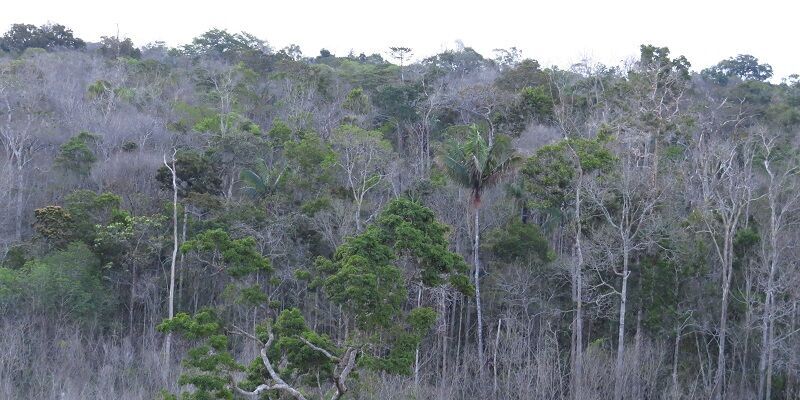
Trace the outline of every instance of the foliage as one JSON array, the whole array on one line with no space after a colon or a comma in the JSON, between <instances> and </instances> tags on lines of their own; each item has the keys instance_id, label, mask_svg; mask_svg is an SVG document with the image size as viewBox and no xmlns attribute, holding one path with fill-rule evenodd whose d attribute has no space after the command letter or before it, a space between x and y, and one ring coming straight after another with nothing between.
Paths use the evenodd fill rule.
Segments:
<instances>
[{"instance_id":1,"label":"foliage","mask_svg":"<svg viewBox=\"0 0 800 400\"><path fill-rule=\"evenodd\" d=\"M113 37L103 36L101 39L101 46L99 50L102 55L109 58L126 58L139 59L141 56L141 50L135 47L131 39L127 38L120 40L119 37Z\"/></svg>"},{"instance_id":2,"label":"foliage","mask_svg":"<svg viewBox=\"0 0 800 400\"><path fill-rule=\"evenodd\" d=\"M714 66L703 70L701 73L704 78L711 80L721 85L726 85L729 81L731 77L736 77L742 80L748 80L765 81L772 77L773 72L772 67L768 64L760 64L757 58L751 55L741 55L721 61Z\"/></svg>"},{"instance_id":3,"label":"foliage","mask_svg":"<svg viewBox=\"0 0 800 400\"><path fill-rule=\"evenodd\" d=\"M71 29L59 24L46 24L38 27L28 24L13 24L9 30L0 38L0 50L21 53L29 48L53 49L60 48L64 48L79 49L85 47L85 42L79 38L75 38Z\"/></svg>"},{"instance_id":4,"label":"foliage","mask_svg":"<svg viewBox=\"0 0 800 400\"><path fill-rule=\"evenodd\" d=\"M211 162L208 156L194 151L186 151L178 151L175 156L176 178L179 196L185 198L192 193L211 194L216 194L220 192L221 181L219 171L219 166ZM157 172L156 178L159 182L164 190L172 191L172 177L171 173L166 166L161 166Z\"/></svg>"},{"instance_id":5,"label":"foliage","mask_svg":"<svg viewBox=\"0 0 800 400\"><path fill-rule=\"evenodd\" d=\"M526 161L522 169L522 175L523 185L529 194L531 203L534 207L544 209L560 209L573 199L575 182L580 170L586 175L596 171L606 171L614 164L615 160L614 156L604 145L609 138L601 135L596 139L577 138L564 140L555 144L544 146Z\"/></svg>"},{"instance_id":6,"label":"foliage","mask_svg":"<svg viewBox=\"0 0 800 400\"><path fill-rule=\"evenodd\" d=\"M349 238L337 249L332 259L317 258L317 270L323 275L322 286L332 302L340 305L354 317L358 329L366 334L381 331L396 338L396 344L386 358L372 356L368 362L375 367L386 367L395 372L407 372L410 365L409 353L413 351L422 333L430 327L430 318L423 317L422 311L408 313L403 311L403 305L407 297L404 273L398 262L401 257L412 263L413 269L409 272L420 285L438 286L447 281L464 293L471 293L472 289L464 273L467 267L462 258L448 250L445 239L446 227L436 222L431 211L410 200L396 199L391 202L379 216L376 223L357 236Z\"/></svg>"},{"instance_id":7,"label":"foliage","mask_svg":"<svg viewBox=\"0 0 800 400\"><path fill-rule=\"evenodd\" d=\"M482 192L488 186L494 184L507 169L517 162L518 158L513 151L509 140L503 137L498 137L490 147L478 130L477 126L473 125L468 138L464 143L450 142L446 145L442 157L446 173L457 183L471 190L472 194L472 201L474 206L480 206Z\"/></svg>"},{"instance_id":8,"label":"foliage","mask_svg":"<svg viewBox=\"0 0 800 400\"><path fill-rule=\"evenodd\" d=\"M544 264L554 260L554 254L550 251L550 246L547 240L540 231L537 225L523 223L517 220L513 220L512 222L490 232L487 237L483 245L496 257L501 261L510 264L518 263L529 264Z\"/></svg>"},{"instance_id":9,"label":"foliage","mask_svg":"<svg viewBox=\"0 0 800 400\"><path fill-rule=\"evenodd\" d=\"M74 225L72 215L62 207L58 206L48 206L35 210L36 221L33 226L37 233L57 247L62 247L68 243L75 235L73 228Z\"/></svg>"},{"instance_id":10,"label":"foliage","mask_svg":"<svg viewBox=\"0 0 800 400\"><path fill-rule=\"evenodd\" d=\"M272 268L270 262L258 253L255 240L251 237L239 239L232 239L228 233L221 229L212 229L200 233L192 239L185 242L181 245L181 251L185 253L195 252L206 255L214 265L236 279L257 272L269 273Z\"/></svg>"},{"instance_id":11,"label":"foliage","mask_svg":"<svg viewBox=\"0 0 800 400\"><path fill-rule=\"evenodd\" d=\"M101 279L99 261L84 243L72 243L65 249L52 253L45 257L27 262L22 269L14 270L0 267L0 303L15 304L19 311L26 310L61 321L78 321L84 323L105 324L109 322L102 317L113 308L113 297Z\"/></svg>"},{"instance_id":12,"label":"foliage","mask_svg":"<svg viewBox=\"0 0 800 400\"><path fill-rule=\"evenodd\" d=\"M97 136L85 131L71 138L60 147L60 152L54 161L58 166L82 176L88 175L92 166L97 160L97 159L90 146L98 140Z\"/></svg>"},{"instance_id":13,"label":"foliage","mask_svg":"<svg viewBox=\"0 0 800 400\"><path fill-rule=\"evenodd\" d=\"M179 313L173 318L165 321L158 325L158 330L164 332L173 332L182 334L188 339L201 341L200 345L191 349L183 362L186 371L181 375L178 383L182 386L190 385L194 388L194 392L184 392L181 398L189 400L224 399L233 399L233 391L229 383L231 374L245 369L236 362L229 350L229 340L225 333L222 324L213 310L207 309L199 312L193 316L183 313Z\"/></svg>"},{"instance_id":14,"label":"foliage","mask_svg":"<svg viewBox=\"0 0 800 400\"><path fill-rule=\"evenodd\" d=\"M370 102L368 98L364 92L362 88L355 88L348 93L346 98L342 106L346 110L352 112L356 114L365 114L369 112L370 108Z\"/></svg>"},{"instance_id":15,"label":"foliage","mask_svg":"<svg viewBox=\"0 0 800 400\"><path fill-rule=\"evenodd\" d=\"M191 43L186 45L181 49L185 54L196 57L201 56L218 57L230 60L246 57L250 57L257 56L269 53L270 49L265 42L246 32L238 33L230 33L226 30L212 29L199 36L194 38Z\"/></svg>"}]
</instances>

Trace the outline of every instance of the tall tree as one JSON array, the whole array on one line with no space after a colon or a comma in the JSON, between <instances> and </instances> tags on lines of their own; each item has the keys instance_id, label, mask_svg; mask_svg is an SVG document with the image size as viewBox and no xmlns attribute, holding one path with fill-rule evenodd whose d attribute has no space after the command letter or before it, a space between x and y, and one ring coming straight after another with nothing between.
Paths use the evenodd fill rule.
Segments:
<instances>
[{"instance_id":1,"label":"tall tree","mask_svg":"<svg viewBox=\"0 0 800 400\"><path fill-rule=\"evenodd\" d=\"M345 185L351 193L355 207L355 219L356 232L360 232L362 228L362 211L367 194L384 182L390 174L394 155L388 142L384 140L381 133L377 131L368 131L352 125L344 125L335 131L331 139L333 149L338 153L334 164L340 168L344 175Z\"/></svg>"},{"instance_id":2,"label":"tall tree","mask_svg":"<svg viewBox=\"0 0 800 400\"><path fill-rule=\"evenodd\" d=\"M774 342L774 326L777 316L776 303L780 295L778 282L785 267L787 253L794 246L785 238L789 233L790 226L797 223L797 214L800 209L800 191L798 187L800 175L800 166L797 155L785 144L780 142L777 136L762 130L758 132L759 157L766 180L765 185L767 206L766 237L762 244L763 273L766 277L764 289L763 314L761 320L761 348L758 369L758 399L772 399L772 377Z\"/></svg>"},{"instance_id":3,"label":"tall tree","mask_svg":"<svg viewBox=\"0 0 800 400\"><path fill-rule=\"evenodd\" d=\"M573 316L571 354L572 361L571 387L572 397L577 400L583 398L583 367L584 285L584 218L583 214L586 207L583 199L587 189L588 182L596 175L610 169L615 163L614 155L604 146L609 138L603 133L596 139L576 138L568 138L554 144L543 146L525 162L522 172L522 186L525 191L526 200L533 207L543 213L561 213L568 214L566 220L571 219L574 238L572 247L573 261L570 269L571 295L575 310Z\"/></svg>"},{"instance_id":4,"label":"tall tree","mask_svg":"<svg viewBox=\"0 0 800 400\"><path fill-rule=\"evenodd\" d=\"M443 164L446 172L454 182L471 191L470 203L474 213L474 237L472 250L474 271L473 282L475 289L477 321L477 338L479 371L483 374L484 362L483 313L481 304L480 283L481 268L479 251L480 247L480 211L483 192L489 187L493 186L508 169L518 160L507 139L497 140L490 146L482 136L477 127L473 125L466 141L462 143L452 142L448 143L442 155Z\"/></svg>"},{"instance_id":5,"label":"tall tree","mask_svg":"<svg viewBox=\"0 0 800 400\"><path fill-rule=\"evenodd\" d=\"M13 171L14 176L15 208L14 206L15 236L17 241L22 241L26 188L26 178L30 175L29 167L36 153L44 147L40 133L41 129L46 127L50 120L43 90L44 82L40 71L31 63L27 61L0 64L0 119L0 142L8 167L7 171Z\"/></svg>"},{"instance_id":6,"label":"tall tree","mask_svg":"<svg viewBox=\"0 0 800 400\"><path fill-rule=\"evenodd\" d=\"M595 208L602 216L609 230L607 238L597 233L594 242L608 241L600 245L605 256L596 258L596 266L604 264L598 261L604 257L608 267L620 280L619 290L611 284L604 285L619 297L619 316L616 359L615 365L614 398L620 400L624 397L626 364L625 341L627 305L629 297L628 281L631 274L631 260L634 254L642 251L653 245L658 239L655 212L664 191L652 184L652 164L644 150L646 143L628 138L619 138L620 143L615 167L607 175L593 181L587 192ZM637 386L639 382L634 382L632 386Z\"/></svg>"},{"instance_id":7,"label":"tall tree","mask_svg":"<svg viewBox=\"0 0 800 400\"><path fill-rule=\"evenodd\" d=\"M162 331L183 333L190 340L201 340L201 345L190 351L185 361L186 369L180 381L194 386L195 391L183 394L190 399L232 398L234 393L251 397L271 392L302 400L310 398L308 387L317 386L320 399L338 399L350 391L351 374L359 368L395 374L410 374L415 348L436 320L436 314L431 308L417 306L407 310L408 285L432 287L449 285L465 293L472 291L465 273L468 266L461 257L447 249L447 227L436 221L432 211L408 199L396 199L388 204L375 223L340 246L331 259L318 257L315 271L320 287L332 302L340 306L352 324L350 330L337 341L310 328L298 309L284 309L275 317L256 325L253 332L238 327L216 310L206 309L192 316L182 313L158 326ZM193 251L221 250L224 268L241 277L267 268L251 268L259 264L268 267L269 263L254 252L252 238L229 241L223 231L209 231L209 235L186 245ZM256 343L260 356L247 366L239 365L231 355L230 336L241 336ZM411 282L406 281L401 265L408 265L412 273ZM236 380L233 374L246 370L246 380Z\"/></svg>"},{"instance_id":8,"label":"tall tree","mask_svg":"<svg viewBox=\"0 0 800 400\"><path fill-rule=\"evenodd\" d=\"M172 216L173 238L173 247L171 259L169 280L168 315L168 319L172 319L174 315L175 281L177 255L179 243L178 234L178 191L176 161L176 157L177 150L174 150L170 162L167 161L166 155L163 156L163 161L164 167L168 169L172 178ZM171 355L171 343L172 339L171 332L169 332L166 339L165 348L166 359L169 360Z\"/></svg>"},{"instance_id":9,"label":"tall tree","mask_svg":"<svg viewBox=\"0 0 800 400\"><path fill-rule=\"evenodd\" d=\"M392 57L398 60L400 64L401 82L405 82L404 70L406 63L413 54L412 49L408 47L398 46L389 47Z\"/></svg>"},{"instance_id":10,"label":"tall tree","mask_svg":"<svg viewBox=\"0 0 800 400\"><path fill-rule=\"evenodd\" d=\"M743 139L724 137L719 125L710 122L696 140L692 152L692 160L694 172L692 178L698 187L697 192L700 196L697 202L701 219L700 231L708 235L719 266L720 307L717 346L717 362L713 386L713 398L720 400L726 397L726 353L730 297L735 253L734 240L748 217L747 210L754 197L753 163L754 153L753 141L747 138Z\"/></svg>"}]
</instances>

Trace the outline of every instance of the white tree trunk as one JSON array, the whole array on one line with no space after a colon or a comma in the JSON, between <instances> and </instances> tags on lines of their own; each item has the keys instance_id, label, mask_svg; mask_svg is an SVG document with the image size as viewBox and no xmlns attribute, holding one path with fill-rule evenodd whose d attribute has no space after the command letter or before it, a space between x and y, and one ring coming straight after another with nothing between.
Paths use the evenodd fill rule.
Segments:
<instances>
[{"instance_id":1,"label":"white tree trunk","mask_svg":"<svg viewBox=\"0 0 800 400\"><path fill-rule=\"evenodd\" d=\"M498 388L498 373L497 356L500 338L500 334L502 326L502 319L498 319L498 323L497 328L495 344L493 351L493 393L496 393Z\"/></svg>"},{"instance_id":2,"label":"white tree trunk","mask_svg":"<svg viewBox=\"0 0 800 400\"><path fill-rule=\"evenodd\" d=\"M484 363L483 329L482 325L483 321L480 288L480 270L479 247L479 237L480 233L479 220L479 208L476 204L474 215L474 235L473 250L474 272L474 278L476 301L477 331L477 343L479 370L480 374L483 375Z\"/></svg>"},{"instance_id":3,"label":"white tree trunk","mask_svg":"<svg viewBox=\"0 0 800 400\"><path fill-rule=\"evenodd\" d=\"M174 305L175 283L176 263L178 247L178 226L177 211L178 197L177 182L175 164L175 151L171 161L171 167L168 163L164 155L164 164L170 171L172 175L173 197L173 250L171 259L170 278L169 296L168 301L168 318L171 319L174 317ZM167 335L165 346L166 361L170 361L171 351L171 333Z\"/></svg>"},{"instance_id":4,"label":"white tree trunk","mask_svg":"<svg viewBox=\"0 0 800 400\"><path fill-rule=\"evenodd\" d=\"M24 184L24 170L21 164L17 170L17 182L16 205L16 223L15 232L17 242L22 242L22 227L24 204L24 198L23 194L25 185Z\"/></svg>"},{"instance_id":5,"label":"white tree trunk","mask_svg":"<svg viewBox=\"0 0 800 400\"><path fill-rule=\"evenodd\" d=\"M420 344L417 344L415 352L414 378L415 387L419 387L419 379L420 357ZM422 288L422 284L420 281L420 285L418 289L417 304L417 308L421 307Z\"/></svg>"},{"instance_id":6,"label":"white tree trunk","mask_svg":"<svg viewBox=\"0 0 800 400\"><path fill-rule=\"evenodd\" d=\"M672 379L672 399L679 399L681 391L680 391L678 379L678 367L679 361L680 343L682 334L682 330L680 327L676 330L676 334L674 342L673 355L673 361L671 377Z\"/></svg>"},{"instance_id":7,"label":"white tree trunk","mask_svg":"<svg viewBox=\"0 0 800 400\"><path fill-rule=\"evenodd\" d=\"M726 355L727 321L729 296L732 268L732 238L733 234L731 229L726 229L723 252L724 255L723 260L721 305L720 314L720 325L718 335L718 344L717 369L715 373L714 390L714 399L721 400L724 398L726 363Z\"/></svg>"}]
</instances>

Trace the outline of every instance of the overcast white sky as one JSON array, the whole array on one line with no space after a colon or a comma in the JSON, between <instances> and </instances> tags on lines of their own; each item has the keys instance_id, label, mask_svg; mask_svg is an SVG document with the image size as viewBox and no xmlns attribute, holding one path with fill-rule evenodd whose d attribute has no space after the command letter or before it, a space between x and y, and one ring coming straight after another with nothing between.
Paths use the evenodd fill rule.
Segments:
<instances>
[{"instance_id":1,"label":"overcast white sky","mask_svg":"<svg viewBox=\"0 0 800 400\"><path fill-rule=\"evenodd\" d=\"M659 0L569 0L529 1L491 0L485 1L397 0L389 2L362 0L283 0L277 1L207 0L1 0L0 30L5 31L11 24L20 22L40 24L50 21L67 25L81 38L95 42L101 35L114 35L118 23L122 36L130 36L138 46L159 39L172 46L189 42L191 38L213 27L249 32L267 41L276 49L292 43L300 45L306 55L315 55L324 47L341 56L353 49L357 53L385 52L387 47L401 45L413 48L417 57L430 55L447 48L454 48L456 39L490 57L493 48L517 46L525 56L538 59L542 64L566 67L586 56L607 64L615 64L637 54L639 44L646 43L669 47L675 55L685 54L697 71L722 59L744 53L753 55L774 67L776 80L800 71L800 0Z\"/></svg>"}]
</instances>

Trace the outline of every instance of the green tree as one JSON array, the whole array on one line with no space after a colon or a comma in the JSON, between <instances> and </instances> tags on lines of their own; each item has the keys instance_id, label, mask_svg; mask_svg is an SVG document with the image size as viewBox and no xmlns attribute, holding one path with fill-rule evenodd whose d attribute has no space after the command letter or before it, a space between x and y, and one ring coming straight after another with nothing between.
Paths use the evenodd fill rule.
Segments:
<instances>
[{"instance_id":1,"label":"green tree","mask_svg":"<svg viewBox=\"0 0 800 400\"><path fill-rule=\"evenodd\" d=\"M103 284L99 260L84 243L72 243L67 248L28 262L19 270L0 268L0 304L10 302L17 307L17 311L26 310L38 315L52 318L63 323L73 322L104 325L110 322L103 318L113 307L113 297L107 287Z\"/></svg>"},{"instance_id":2,"label":"green tree","mask_svg":"<svg viewBox=\"0 0 800 400\"><path fill-rule=\"evenodd\" d=\"M246 195L255 200L261 200L276 192L281 186L286 169L274 169L270 168L262 161L253 168L243 169L240 173L240 179L244 184L242 189Z\"/></svg>"},{"instance_id":3,"label":"green tree","mask_svg":"<svg viewBox=\"0 0 800 400\"><path fill-rule=\"evenodd\" d=\"M238 278L257 272L269 273L272 269L269 261L257 252L255 239L248 237L240 239L233 239L226 231L217 228L205 231L188 240L181 245L181 251L185 253L193 252L197 254L216 272L224 270L228 275Z\"/></svg>"},{"instance_id":4,"label":"green tree","mask_svg":"<svg viewBox=\"0 0 800 400\"><path fill-rule=\"evenodd\" d=\"M572 381L573 390L577 399L582 395L584 382L583 375L583 287L583 218L583 197L585 181L591 174L607 170L614 164L615 158L604 145L609 136L602 130L596 139L578 138L568 138L560 142L542 147L526 161L522 169L522 181L521 186L527 194L530 205L556 217L563 224L565 212L571 211L574 228L574 246L575 262L570 270L573 302L575 310L573 317L573 339L571 343Z\"/></svg>"},{"instance_id":5,"label":"green tree","mask_svg":"<svg viewBox=\"0 0 800 400\"><path fill-rule=\"evenodd\" d=\"M53 246L57 248L62 248L74 238L75 234L74 221L71 214L65 208L58 206L48 206L39 208L34 211L36 221L33 226L36 232Z\"/></svg>"},{"instance_id":6,"label":"green tree","mask_svg":"<svg viewBox=\"0 0 800 400\"><path fill-rule=\"evenodd\" d=\"M711 67L703 70L700 74L705 78L714 81L721 85L726 85L732 77L736 77L742 80L766 81L773 76L773 68L768 64L760 64L758 59L751 55L741 55L726 59Z\"/></svg>"},{"instance_id":7,"label":"green tree","mask_svg":"<svg viewBox=\"0 0 800 400\"><path fill-rule=\"evenodd\" d=\"M446 236L448 228L435 220L432 211L410 200L396 199L389 203L376 222L359 235L347 239L331 259L319 258L316 263L317 282L332 302L339 305L354 322L349 334L337 342L310 329L298 309L287 309L257 325L254 332L248 332L226 321L220 312L208 309L191 316L182 312L158 326L162 331L183 333L187 339L200 341L200 345L191 350L184 362L186 368L178 383L192 386L194 390L183 395L188 399L232 398L234 394L287 396L303 400L309 395L305 388L319 386L322 381L330 383L322 397L338 399L348 391L348 379L358 366L398 374L409 374L417 344L436 321L436 313L428 307L405 308L408 293L405 272L409 272L415 282L424 286L450 284L467 294L472 290L465 275L466 264L460 256L448 250ZM258 343L261 356L248 365L239 365L232 355L231 336L241 336ZM194 243L187 242L186 250L218 251L232 241L223 233L212 231ZM246 379L236 382L232 376L238 371L246 371ZM410 272L400 266L410 266Z\"/></svg>"},{"instance_id":8,"label":"green tree","mask_svg":"<svg viewBox=\"0 0 800 400\"><path fill-rule=\"evenodd\" d=\"M370 110L370 102L368 97L364 92L362 88L355 88L348 93L342 105L342 107L346 110L359 115L367 114Z\"/></svg>"},{"instance_id":9,"label":"green tree","mask_svg":"<svg viewBox=\"0 0 800 400\"><path fill-rule=\"evenodd\" d=\"M141 50L135 47L135 46L130 38L126 38L120 41L119 37L113 37L103 36L101 39L101 45L99 52L105 57L112 58L120 58L120 57L137 59L141 58Z\"/></svg>"},{"instance_id":10,"label":"green tree","mask_svg":"<svg viewBox=\"0 0 800 400\"><path fill-rule=\"evenodd\" d=\"M70 138L67 142L60 146L59 153L54 162L59 166L82 177L88 176L92 166L97 160L91 146L97 142L98 137L88 132L84 131Z\"/></svg>"},{"instance_id":11,"label":"green tree","mask_svg":"<svg viewBox=\"0 0 800 400\"><path fill-rule=\"evenodd\" d=\"M207 155L191 150L177 151L175 158L176 176L179 197L185 198L192 193L207 194L219 194L221 191L221 182L219 168L211 161ZM156 178L161 185L162 189L172 191L172 174L166 166L162 166L157 171Z\"/></svg>"},{"instance_id":12,"label":"green tree","mask_svg":"<svg viewBox=\"0 0 800 400\"><path fill-rule=\"evenodd\" d=\"M232 62L243 61L253 66L268 66L266 55L270 54L271 50L268 44L264 41L247 32L231 33L226 30L212 29L194 38L191 43L183 46L180 50L185 54L198 58L203 57L211 59L217 58Z\"/></svg>"},{"instance_id":13,"label":"green tree","mask_svg":"<svg viewBox=\"0 0 800 400\"><path fill-rule=\"evenodd\" d=\"M133 338L135 323L135 314L140 275L146 267L153 265L160 255L165 237L161 235L166 218L159 216L152 217L144 216L132 216L125 212L117 212L114 219L110 224L96 224L92 249L101 259L105 266L105 277L128 286L128 321L129 333Z\"/></svg>"},{"instance_id":14,"label":"green tree","mask_svg":"<svg viewBox=\"0 0 800 400\"><path fill-rule=\"evenodd\" d=\"M63 207L54 205L43 207L35 210L35 218L34 229L53 246L60 248L73 241L82 241L91 247L94 243L97 227L120 219L126 214L120 210L121 197L108 192L98 194L89 190L78 190L66 196Z\"/></svg>"},{"instance_id":15,"label":"green tree","mask_svg":"<svg viewBox=\"0 0 800 400\"><path fill-rule=\"evenodd\" d=\"M0 38L0 50L20 53L29 48L38 48L47 49L64 48L79 49L85 47L85 42L79 38L75 38L71 29L59 24L46 24L38 27L28 24L13 24L9 30Z\"/></svg>"}]
</instances>

